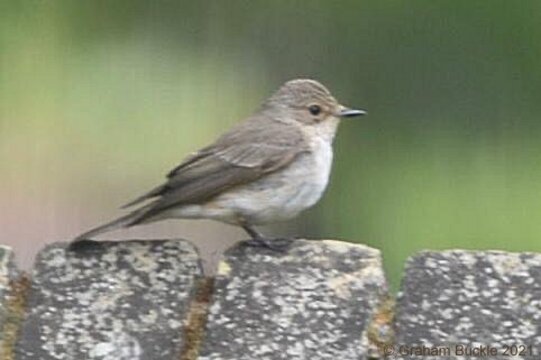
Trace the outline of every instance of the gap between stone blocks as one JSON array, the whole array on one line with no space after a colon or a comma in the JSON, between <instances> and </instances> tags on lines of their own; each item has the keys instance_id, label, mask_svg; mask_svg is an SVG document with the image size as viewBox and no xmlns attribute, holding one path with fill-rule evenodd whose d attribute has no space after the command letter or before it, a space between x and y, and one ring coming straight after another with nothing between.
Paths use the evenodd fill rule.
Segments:
<instances>
[{"instance_id":1,"label":"gap between stone blocks","mask_svg":"<svg viewBox=\"0 0 541 360\"><path fill-rule=\"evenodd\" d=\"M205 328L208 317L209 310L214 288L214 277L203 277L197 281L195 295L191 302L187 318L187 324L184 330L184 348L181 353L180 360L197 360L204 336Z\"/></svg>"}]
</instances>

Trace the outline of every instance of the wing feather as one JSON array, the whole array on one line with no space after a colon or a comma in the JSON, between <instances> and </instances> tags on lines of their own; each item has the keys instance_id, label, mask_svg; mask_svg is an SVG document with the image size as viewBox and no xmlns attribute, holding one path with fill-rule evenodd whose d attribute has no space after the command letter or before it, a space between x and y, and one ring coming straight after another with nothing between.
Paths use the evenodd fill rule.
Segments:
<instances>
[{"instance_id":1,"label":"wing feather","mask_svg":"<svg viewBox=\"0 0 541 360\"><path fill-rule=\"evenodd\" d=\"M248 121L220 138L212 145L201 150L186 159L168 174L166 182L128 204L130 206L148 199L156 198L147 211L136 218L132 224L136 224L144 221L171 207L188 204L202 203L233 187L253 181L267 174L275 171L288 165L300 154L309 150L301 133L296 127L279 123L266 123L264 128L260 128L258 121Z\"/></svg>"}]
</instances>

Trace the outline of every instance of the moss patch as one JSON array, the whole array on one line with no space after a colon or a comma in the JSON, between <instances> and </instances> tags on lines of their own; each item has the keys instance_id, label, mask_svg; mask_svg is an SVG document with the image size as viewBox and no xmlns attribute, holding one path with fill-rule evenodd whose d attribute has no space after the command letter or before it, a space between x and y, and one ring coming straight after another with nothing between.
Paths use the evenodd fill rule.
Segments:
<instances>
[{"instance_id":1,"label":"moss patch","mask_svg":"<svg viewBox=\"0 0 541 360\"><path fill-rule=\"evenodd\" d=\"M30 287L30 280L24 273L21 276L14 280L10 280L9 285L10 290L6 298L6 312L4 322L0 331L1 335L0 346L0 359L6 360L10 360L14 359L14 349L19 333L21 323L24 318L27 294Z\"/></svg>"},{"instance_id":2,"label":"moss patch","mask_svg":"<svg viewBox=\"0 0 541 360\"><path fill-rule=\"evenodd\" d=\"M182 360L193 360L197 359L204 334L204 330L207 320L209 305L212 296L214 285L214 278L207 277L200 280L197 286L196 295L190 307L188 315L188 323L185 329L185 345L180 358Z\"/></svg>"}]
</instances>

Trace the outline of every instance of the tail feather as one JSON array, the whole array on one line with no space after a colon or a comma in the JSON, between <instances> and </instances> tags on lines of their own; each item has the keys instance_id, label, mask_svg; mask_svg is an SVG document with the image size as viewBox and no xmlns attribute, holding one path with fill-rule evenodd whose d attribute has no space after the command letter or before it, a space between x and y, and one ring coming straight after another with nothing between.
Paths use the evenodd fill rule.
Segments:
<instances>
[{"instance_id":1,"label":"tail feather","mask_svg":"<svg viewBox=\"0 0 541 360\"><path fill-rule=\"evenodd\" d=\"M150 205L145 206L126 215L92 229L76 237L73 241L74 242L85 240L89 240L90 238L103 233L115 230L132 226L138 224L143 218L151 206L153 204L148 204Z\"/></svg>"},{"instance_id":2,"label":"tail feather","mask_svg":"<svg viewBox=\"0 0 541 360\"><path fill-rule=\"evenodd\" d=\"M166 188L165 184L157 187L137 198L122 206L121 209L125 209L126 208L131 207L144 201L148 199L149 199L153 198L162 194Z\"/></svg>"}]
</instances>

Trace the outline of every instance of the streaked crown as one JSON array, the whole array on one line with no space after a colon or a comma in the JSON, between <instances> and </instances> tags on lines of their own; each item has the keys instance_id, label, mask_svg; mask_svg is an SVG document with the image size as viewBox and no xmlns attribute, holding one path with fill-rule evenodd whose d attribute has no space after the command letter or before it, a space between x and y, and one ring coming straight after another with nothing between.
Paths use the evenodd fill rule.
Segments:
<instances>
[{"instance_id":1,"label":"streaked crown","mask_svg":"<svg viewBox=\"0 0 541 360\"><path fill-rule=\"evenodd\" d=\"M287 82L278 89L267 102L277 103L294 107L306 106L311 103L320 103L329 106L336 105L337 102L328 89L320 83L314 80L308 79L296 79Z\"/></svg>"}]
</instances>

